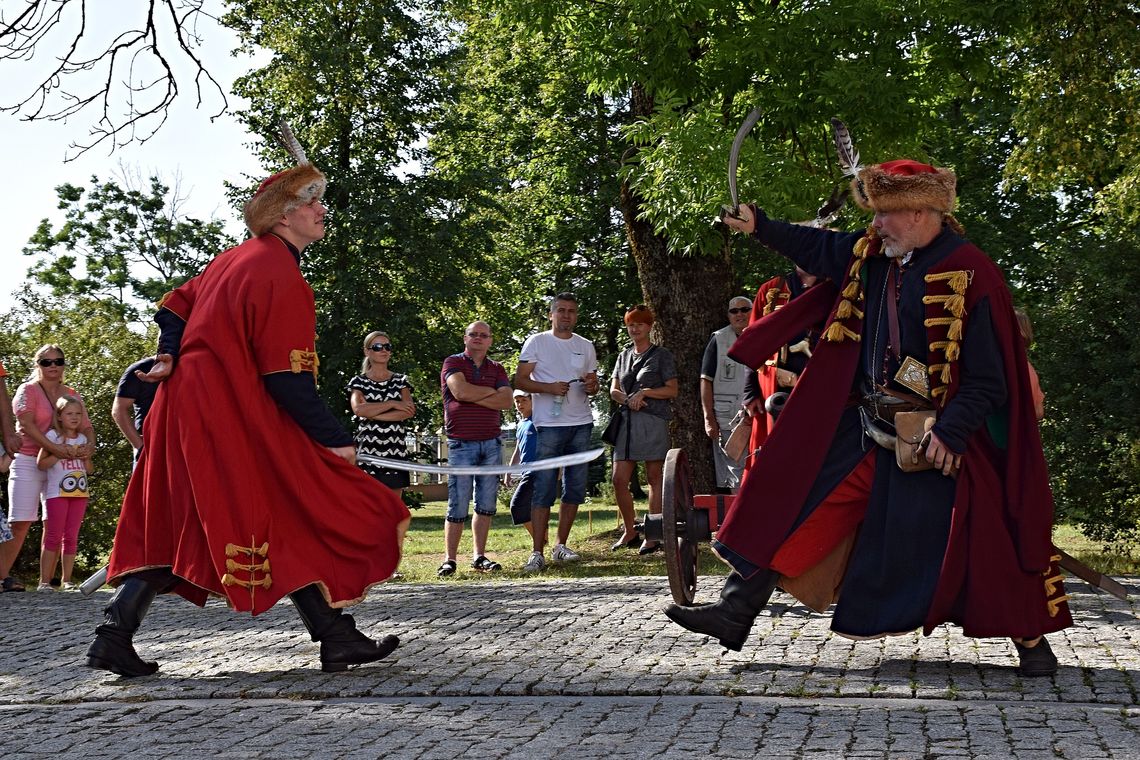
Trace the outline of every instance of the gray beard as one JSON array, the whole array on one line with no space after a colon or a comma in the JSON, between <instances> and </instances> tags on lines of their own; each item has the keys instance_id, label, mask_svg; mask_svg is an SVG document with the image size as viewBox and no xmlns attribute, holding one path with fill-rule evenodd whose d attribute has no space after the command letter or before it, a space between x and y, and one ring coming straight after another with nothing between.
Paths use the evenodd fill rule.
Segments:
<instances>
[{"instance_id":1,"label":"gray beard","mask_svg":"<svg viewBox=\"0 0 1140 760\"><path fill-rule=\"evenodd\" d=\"M904 257L910 253L909 251L902 251L890 245L885 245L883 249L884 255L889 258L895 259Z\"/></svg>"}]
</instances>

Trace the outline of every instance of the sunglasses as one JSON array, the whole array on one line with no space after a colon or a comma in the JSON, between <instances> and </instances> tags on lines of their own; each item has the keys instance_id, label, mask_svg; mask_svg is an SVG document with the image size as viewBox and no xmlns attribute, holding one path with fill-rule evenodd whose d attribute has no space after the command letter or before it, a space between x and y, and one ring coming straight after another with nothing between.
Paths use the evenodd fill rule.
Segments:
<instances>
[{"instance_id":1,"label":"sunglasses","mask_svg":"<svg viewBox=\"0 0 1140 760\"><path fill-rule=\"evenodd\" d=\"M467 335L472 338L486 339L490 339L492 337L490 333L484 332L468 332Z\"/></svg>"},{"instance_id":2,"label":"sunglasses","mask_svg":"<svg viewBox=\"0 0 1140 760\"><path fill-rule=\"evenodd\" d=\"M750 307L736 307L728 309L728 314L739 314L744 313L751 312L752 308Z\"/></svg>"},{"instance_id":3,"label":"sunglasses","mask_svg":"<svg viewBox=\"0 0 1140 760\"><path fill-rule=\"evenodd\" d=\"M393 344L389 343L374 343L369 346L368 349L374 352L384 351L393 352Z\"/></svg>"},{"instance_id":4,"label":"sunglasses","mask_svg":"<svg viewBox=\"0 0 1140 760\"><path fill-rule=\"evenodd\" d=\"M41 367L57 366L62 367L66 365L66 361L64 358L50 359L42 358L37 360L37 364Z\"/></svg>"},{"instance_id":5,"label":"sunglasses","mask_svg":"<svg viewBox=\"0 0 1140 760\"><path fill-rule=\"evenodd\" d=\"M645 304L639 304L635 305L626 307L626 313L633 311L642 310L649 310L649 307Z\"/></svg>"}]
</instances>

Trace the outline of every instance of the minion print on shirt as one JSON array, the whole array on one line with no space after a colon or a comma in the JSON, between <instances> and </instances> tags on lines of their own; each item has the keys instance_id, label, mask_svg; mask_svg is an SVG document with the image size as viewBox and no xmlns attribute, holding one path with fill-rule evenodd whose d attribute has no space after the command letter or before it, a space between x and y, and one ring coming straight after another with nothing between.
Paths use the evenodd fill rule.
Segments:
<instances>
[{"instance_id":1,"label":"minion print on shirt","mask_svg":"<svg viewBox=\"0 0 1140 760\"><path fill-rule=\"evenodd\" d=\"M86 498L89 496L88 491L87 476L86 472L81 469L66 469L59 482L59 497L72 498Z\"/></svg>"}]
</instances>

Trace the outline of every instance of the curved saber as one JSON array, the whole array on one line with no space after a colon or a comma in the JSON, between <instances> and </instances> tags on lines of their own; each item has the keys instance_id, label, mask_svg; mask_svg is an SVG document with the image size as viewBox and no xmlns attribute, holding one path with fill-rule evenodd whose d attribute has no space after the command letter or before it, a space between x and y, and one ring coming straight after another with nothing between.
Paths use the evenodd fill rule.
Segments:
<instances>
[{"instance_id":1,"label":"curved saber","mask_svg":"<svg viewBox=\"0 0 1140 760\"><path fill-rule=\"evenodd\" d=\"M446 465L434 465L395 459L383 458L360 454L355 457L357 461L389 469L449 475L495 475L514 474L567 467L592 461L604 453L604 447L592 450L545 459L518 465L493 465L489 466L471 465L450 466Z\"/></svg>"},{"instance_id":2,"label":"curved saber","mask_svg":"<svg viewBox=\"0 0 1140 760\"><path fill-rule=\"evenodd\" d=\"M550 458L524 464L491 466L457 466L435 465L358 454L355 460L389 469L451 475L493 475L514 474L560 468L589 462L604 454L605 448L598 448L592 450ZM106 583L108 567L104 566L81 584L80 589L83 594L89 596Z\"/></svg>"},{"instance_id":3,"label":"curved saber","mask_svg":"<svg viewBox=\"0 0 1140 760\"><path fill-rule=\"evenodd\" d=\"M735 135L731 148L728 163L728 179L730 198L732 202L731 207L723 207L721 216L731 216L736 218L739 206L739 199L737 183L737 171L740 153L745 139L751 130L759 120L762 114L761 108L756 107L749 113Z\"/></svg>"}]
</instances>

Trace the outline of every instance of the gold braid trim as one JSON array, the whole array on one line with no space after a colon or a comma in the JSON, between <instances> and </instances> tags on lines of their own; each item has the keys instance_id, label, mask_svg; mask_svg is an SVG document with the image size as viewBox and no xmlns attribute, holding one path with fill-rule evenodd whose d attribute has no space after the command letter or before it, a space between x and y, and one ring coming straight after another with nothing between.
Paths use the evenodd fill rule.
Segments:
<instances>
[{"instance_id":1,"label":"gold braid trim","mask_svg":"<svg viewBox=\"0 0 1140 760\"><path fill-rule=\"evenodd\" d=\"M790 294L784 292L784 281L780 286L769 289L765 294L765 304L762 310L762 315L767 316L780 308L790 300ZM785 303L777 303L782 300Z\"/></svg>"},{"instance_id":2,"label":"gold braid trim","mask_svg":"<svg viewBox=\"0 0 1140 760\"><path fill-rule=\"evenodd\" d=\"M946 358L949 363L955 361L959 358L960 352L960 346L958 341L950 340L945 341L936 341L929 344L929 351L943 350Z\"/></svg>"},{"instance_id":3,"label":"gold braid trim","mask_svg":"<svg viewBox=\"0 0 1140 760\"><path fill-rule=\"evenodd\" d=\"M849 329L837 321L833 321L824 334L824 338L830 342L841 342L846 339L851 339L857 342L861 341L861 335Z\"/></svg>"},{"instance_id":4,"label":"gold braid trim","mask_svg":"<svg viewBox=\"0 0 1140 760\"><path fill-rule=\"evenodd\" d=\"M269 589L272 584L272 578L270 572L270 562L268 557L269 547L268 542L264 542L261 546L257 546L251 537L250 546L243 546L231 543L227 543L224 549L226 557L226 568L228 572L223 575L221 579L222 584L226 586L236 586L250 590L251 595L251 607L254 602L254 593L257 588ZM241 579L234 576L235 572L242 572L250 574L248 580ZM237 562L232 558L240 556L250 560L249 564ZM254 577L259 572L263 574L261 578ZM258 562L258 557L264 561Z\"/></svg>"},{"instance_id":5,"label":"gold braid trim","mask_svg":"<svg viewBox=\"0 0 1140 760\"><path fill-rule=\"evenodd\" d=\"M939 373L941 382L945 385L950 383L952 375L952 365L949 363L940 363L936 364L931 364L928 368L928 372L932 375ZM937 396L940 392L945 394L946 387L932 389L932 395Z\"/></svg>"},{"instance_id":6,"label":"gold braid trim","mask_svg":"<svg viewBox=\"0 0 1140 760\"><path fill-rule=\"evenodd\" d=\"M935 387L931 389L931 396L936 399L939 399L939 397L944 396L948 390L946 386L939 387Z\"/></svg>"},{"instance_id":7,"label":"gold braid trim","mask_svg":"<svg viewBox=\"0 0 1140 760\"><path fill-rule=\"evenodd\" d=\"M861 282L857 279L853 279L844 289L841 294L843 298L855 301L861 300Z\"/></svg>"},{"instance_id":8,"label":"gold braid trim","mask_svg":"<svg viewBox=\"0 0 1140 760\"><path fill-rule=\"evenodd\" d=\"M956 270L944 272L924 275L924 281L928 283L939 281L946 281L953 292L960 295L964 294L972 281L974 273L973 270Z\"/></svg>"},{"instance_id":9,"label":"gold braid trim","mask_svg":"<svg viewBox=\"0 0 1140 760\"><path fill-rule=\"evenodd\" d=\"M845 319L855 315L858 319L862 320L864 316L864 312L860 310L850 301L846 300L842 300L836 310L836 317L840 319Z\"/></svg>"},{"instance_id":10,"label":"gold braid trim","mask_svg":"<svg viewBox=\"0 0 1140 760\"><path fill-rule=\"evenodd\" d=\"M230 558L236 557L240 553L255 555L262 557L266 557L269 549L269 544L266 542L259 547L245 547L230 543L225 546L225 555Z\"/></svg>"},{"instance_id":11,"label":"gold braid trim","mask_svg":"<svg viewBox=\"0 0 1140 760\"><path fill-rule=\"evenodd\" d=\"M963 295L955 294L951 295L927 295L923 297L923 304L941 303L944 309L958 318L964 317L965 311L965 299Z\"/></svg>"},{"instance_id":12,"label":"gold braid trim","mask_svg":"<svg viewBox=\"0 0 1140 760\"><path fill-rule=\"evenodd\" d=\"M948 340L961 341L963 333L962 320L954 317L937 317L924 320L924 327L944 326L948 326L947 336Z\"/></svg>"}]
</instances>

